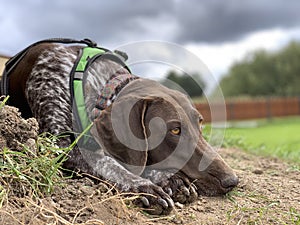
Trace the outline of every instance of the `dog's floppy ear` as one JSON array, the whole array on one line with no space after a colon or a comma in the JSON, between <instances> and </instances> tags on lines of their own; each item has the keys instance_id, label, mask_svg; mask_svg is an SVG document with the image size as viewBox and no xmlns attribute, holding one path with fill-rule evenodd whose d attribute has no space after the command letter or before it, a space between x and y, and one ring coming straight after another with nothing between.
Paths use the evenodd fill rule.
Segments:
<instances>
[{"instance_id":1,"label":"dog's floppy ear","mask_svg":"<svg viewBox=\"0 0 300 225\"><path fill-rule=\"evenodd\" d=\"M132 96L127 96L127 97L115 102L101 113L99 117L95 119L93 127L91 131L93 135L104 149L105 152L115 158L128 170L137 175L141 175L147 163L148 149L148 145L144 120L146 111L149 103L149 99L138 99Z\"/></svg>"}]
</instances>

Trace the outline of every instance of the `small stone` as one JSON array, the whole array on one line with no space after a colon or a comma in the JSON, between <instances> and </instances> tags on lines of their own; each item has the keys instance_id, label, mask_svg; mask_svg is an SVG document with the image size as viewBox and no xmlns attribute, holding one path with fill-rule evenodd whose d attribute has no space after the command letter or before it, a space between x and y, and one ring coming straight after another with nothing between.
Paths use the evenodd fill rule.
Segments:
<instances>
[{"instance_id":1,"label":"small stone","mask_svg":"<svg viewBox=\"0 0 300 225\"><path fill-rule=\"evenodd\" d=\"M203 199L200 201L203 203L207 203L207 200Z\"/></svg>"},{"instance_id":2,"label":"small stone","mask_svg":"<svg viewBox=\"0 0 300 225\"><path fill-rule=\"evenodd\" d=\"M81 189L80 190L84 195L89 196L93 194L93 189L91 187L87 186L83 186L79 188Z\"/></svg>"},{"instance_id":3,"label":"small stone","mask_svg":"<svg viewBox=\"0 0 300 225\"><path fill-rule=\"evenodd\" d=\"M260 175L261 174L263 174L263 171L259 169L256 169L252 171L252 173Z\"/></svg>"},{"instance_id":4,"label":"small stone","mask_svg":"<svg viewBox=\"0 0 300 225\"><path fill-rule=\"evenodd\" d=\"M208 206L206 208L205 206L205 210L204 208L205 212L209 213L214 212L214 209L212 207Z\"/></svg>"},{"instance_id":5,"label":"small stone","mask_svg":"<svg viewBox=\"0 0 300 225\"><path fill-rule=\"evenodd\" d=\"M176 201L175 206L181 209L185 206L184 205L178 202L177 203Z\"/></svg>"},{"instance_id":6,"label":"small stone","mask_svg":"<svg viewBox=\"0 0 300 225\"><path fill-rule=\"evenodd\" d=\"M191 207L193 210L197 210L197 206L193 205L195 206L191 206Z\"/></svg>"},{"instance_id":7,"label":"small stone","mask_svg":"<svg viewBox=\"0 0 300 225\"><path fill-rule=\"evenodd\" d=\"M198 206L197 209L197 211L202 212L206 211L205 210L203 206Z\"/></svg>"},{"instance_id":8,"label":"small stone","mask_svg":"<svg viewBox=\"0 0 300 225\"><path fill-rule=\"evenodd\" d=\"M179 219L174 221L173 220L174 224L184 224L184 223L183 219Z\"/></svg>"},{"instance_id":9,"label":"small stone","mask_svg":"<svg viewBox=\"0 0 300 225\"><path fill-rule=\"evenodd\" d=\"M37 154L37 151L36 140L32 138L30 138L26 141L25 145L28 146L31 151L35 154Z\"/></svg>"},{"instance_id":10,"label":"small stone","mask_svg":"<svg viewBox=\"0 0 300 225\"><path fill-rule=\"evenodd\" d=\"M73 201L71 200L66 200L62 202L61 205L62 207L67 205L68 206L72 206L73 205Z\"/></svg>"},{"instance_id":11,"label":"small stone","mask_svg":"<svg viewBox=\"0 0 300 225\"><path fill-rule=\"evenodd\" d=\"M100 183L97 189L102 193L106 193L109 189L109 188L106 184L102 183Z\"/></svg>"}]
</instances>

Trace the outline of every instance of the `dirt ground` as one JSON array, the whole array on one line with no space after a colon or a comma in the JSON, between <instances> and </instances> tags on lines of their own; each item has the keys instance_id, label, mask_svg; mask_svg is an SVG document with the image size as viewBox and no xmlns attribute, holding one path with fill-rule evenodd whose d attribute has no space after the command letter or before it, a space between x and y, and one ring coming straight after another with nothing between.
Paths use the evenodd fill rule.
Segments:
<instances>
[{"instance_id":1,"label":"dirt ground","mask_svg":"<svg viewBox=\"0 0 300 225\"><path fill-rule=\"evenodd\" d=\"M183 205L176 203L176 207L170 215L159 217L150 216L135 207L123 196L107 184L86 177L73 179L65 179L50 196L38 199L27 196L21 198L13 195L0 203L0 224L6 225L17 224L143 224L271 224L300 224L300 168L276 159L255 156L238 149L220 149L220 154L236 172L240 180L239 186L226 196L214 197L208 197L200 196L197 202L187 205ZM20 148L20 143L31 145L36 136L37 127L34 119L26 120L21 119L15 109L5 106L0 112L0 145L1 149L5 146L14 149ZM0 190L0 197L4 191Z\"/></svg>"}]
</instances>

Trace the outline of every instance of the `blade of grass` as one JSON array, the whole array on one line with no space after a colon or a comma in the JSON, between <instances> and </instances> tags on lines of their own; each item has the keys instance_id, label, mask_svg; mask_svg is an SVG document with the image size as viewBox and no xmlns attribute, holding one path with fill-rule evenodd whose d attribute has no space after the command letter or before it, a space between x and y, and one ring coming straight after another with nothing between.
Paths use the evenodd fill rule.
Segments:
<instances>
[{"instance_id":1,"label":"blade of grass","mask_svg":"<svg viewBox=\"0 0 300 225\"><path fill-rule=\"evenodd\" d=\"M2 102L0 104L0 109L3 108L7 101L8 101L9 97L10 96L6 96Z\"/></svg>"}]
</instances>

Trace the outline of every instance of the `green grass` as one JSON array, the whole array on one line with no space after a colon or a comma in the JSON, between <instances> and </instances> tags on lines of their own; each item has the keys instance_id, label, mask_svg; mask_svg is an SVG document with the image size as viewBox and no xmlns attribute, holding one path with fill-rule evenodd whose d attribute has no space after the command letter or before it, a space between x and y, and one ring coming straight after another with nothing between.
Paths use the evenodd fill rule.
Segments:
<instances>
[{"instance_id":1,"label":"green grass","mask_svg":"<svg viewBox=\"0 0 300 225\"><path fill-rule=\"evenodd\" d=\"M59 148L56 144L60 137L44 133L38 136L36 143L36 149L30 149L28 146L24 145L22 151L17 151L11 150L5 147L0 151L0 206L6 196L1 194L3 192L7 193L12 192L18 196L27 196L42 197L53 192L54 187L60 185L62 181L65 177L62 174L62 163L66 160L68 152L71 150L78 141L87 131L92 126L90 125L68 148Z\"/></svg>"},{"instance_id":2,"label":"green grass","mask_svg":"<svg viewBox=\"0 0 300 225\"><path fill-rule=\"evenodd\" d=\"M24 145L22 151L14 151L7 148L6 147L0 151L0 185L1 189L7 193L12 192L18 196L33 196L40 197L50 193L53 191L54 187L60 183L62 178L60 168L65 156L62 149L55 147L56 137L39 136L36 142L36 144L38 151L33 150Z\"/></svg>"},{"instance_id":3,"label":"green grass","mask_svg":"<svg viewBox=\"0 0 300 225\"><path fill-rule=\"evenodd\" d=\"M63 152L67 153L70 149L59 149L56 145L58 137L43 134L36 138L35 147L29 147L20 143L22 150L18 151L12 150L6 147L0 150L0 209L2 204L9 194L13 193L17 196L34 196L36 197L51 193L55 185L59 184L62 178L60 168L66 156ZM0 110L3 108L9 97L8 95L0 104Z\"/></svg>"},{"instance_id":4,"label":"green grass","mask_svg":"<svg viewBox=\"0 0 300 225\"><path fill-rule=\"evenodd\" d=\"M256 154L272 156L281 158L289 160L295 162L299 162L300 158L300 117L288 117L286 118L277 118L270 120L264 120L236 122L232 122L228 123L228 127L225 131L225 136L223 146L228 147L238 147ZM207 126L204 130L208 132L211 126Z\"/></svg>"}]
</instances>

